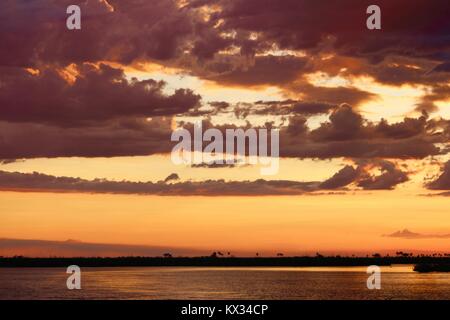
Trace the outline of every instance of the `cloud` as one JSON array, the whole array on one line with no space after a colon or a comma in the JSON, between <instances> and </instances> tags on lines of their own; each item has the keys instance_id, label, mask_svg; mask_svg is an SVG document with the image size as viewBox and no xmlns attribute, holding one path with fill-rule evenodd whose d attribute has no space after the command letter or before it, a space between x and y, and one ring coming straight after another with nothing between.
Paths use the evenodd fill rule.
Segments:
<instances>
[{"instance_id":1,"label":"cloud","mask_svg":"<svg viewBox=\"0 0 450 320\"><path fill-rule=\"evenodd\" d=\"M429 189L440 190L450 190L450 161L448 161L448 162L444 164L442 171L439 177L435 180L431 182L427 185Z\"/></svg>"},{"instance_id":2,"label":"cloud","mask_svg":"<svg viewBox=\"0 0 450 320\"><path fill-rule=\"evenodd\" d=\"M389 123L385 120L374 122L369 121L346 103L333 110L329 116L329 120L321 123L318 127L311 130L308 125L308 117L295 114L288 117L290 123L284 123L279 127L280 133L280 156L288 158L306 158L327 159L344 157L355 159L421 159L431 155L447 154L449 150L446 146L450 138L449 124L447 120L437 119L428 119L428 115L424 114L417 118L404 118L401 122ZM257 129L261 128L270 129L275 127L273 123L257 126L251 126L249 122L244 126L229 124L214 125L209 119L203 122L203 130L210 128L216 128L224 134L226 130L240 128L244 130L251 128ZM237 112L240 117L247 117L246 108ZM184 127L192 132L192 124L185 123Z\"/></svg>"},{"instance_id":3,"label":"cloud","mask_svg":"<svg viewBox=\"0 0 450 320\"><path fill-rule=\"evenodd\" d=\"M324 121L316 128L310 129L308 125L308 118L303 115L294 114L286 117L290 122L280 125L280 156L288 158L306 158L327 159L343 157L355 159L420 159L433 155L447 154L449 150L446 146L450 138L449 124L447 120L437 119L429 119L427 114L414 118L405 117L401 122L389 123L385 120L374 122L368 121L358 111L345 103L336 108L330 113L328 121ZM272 122L259 126L252 126L248 123L244 126L238 126L231 124L213 125L210 120L203 121L203 130L214 127L224 134L226 130L240 128L245 130L251 127L256 129L261 128L271 129L275 126ZM238 116L244 118L248 116L247 107L245 104L243 109L235 110ZM291 101L286 101L279 108L288 107ZM185 128L192 131L192 124L184 124ZM264 106L273 102L265 102Z\"/></svg>"},{"instance_id":4,"label":"cloud","mask_svg":"<svg viewBox=\"0 0 450 320\"><path fill-rule=\"evenodd\" d=\"M317 141L338 141L354 139L359 137L363 137L364 133L363 118L360 114L354 111L350 105L343 104L340 108L331 113L329 117L330 122L322 125L311 133L314 140Z\"/></svg>"},{"instance_id":5,"label":"cloud","mask_svg":"<svg viewBox=\"0 0 450 320\"><path fill-rule=\"evenodd\" d=\"M446 12L448 1L404 0L397 1L381 0L377 3L382 8L382 32L369 31L366 27L366 9L371 3L367 1L347 0L342 3L316 3L306 0L262 0L243 0L181 1L165 0L144 2L139 0L89 1L53 0L45 1L32 0L23 2L1 1L0 38L2 42L0 57L3 66L26 67L55 66L62 67L74 63L109 61L129 65L136 62L149 61L183 68L189 73L227 85L257 86L262 85L275 85L288 87L306 73L319 70L329 74L371 76L381 82L399 85L405 83L447 83L449 78L448 31L450 25ZM309 94L306 100L357 105L366 94L353 88L318 88L303 82L303 93ZM79 4L82 14L82 30L74 32L65 29L66 9L69 4Z\"/></svg>"},{"instance_id":6,"label":"cloud","mask_svg":"<svg viewBox=\"0 0 450 320\"><path fill-rule=\"evenodd\" d=\"M237 164L233 163L217 163L213 162L211 163L207 163L193 164L192 163L191 168L208 168L212 169L217 168L233 168L237 166ZM241 166L245 166L243 165L238 165Z\"/></svg>"},{"instance_id":7,"label":"cloud","mask_svg":"<svg viewBox=\"0 0 450 320\"><path fill-rule=\"evenodd\" d=\"M286 0L281 2L276 0L247 0L185 1L182 5L179 1L165 0L143 2L139 0L90 1L51 0L46 1L31 0L26 2L2 1L0 5L2 16L0 23L0 37L4 44L0 50L0 59L8 65L32 66L39 62L63 64L109 60L127 64L141 59L168 61L184 55L186 50L195 57L201 59L214 58L220 51L238 47L238 55L248 55L274 48L285 50L308 50L314 53L324 49L333 50L342 55L368 58L372 61L379 61L381 56L395 54L410 57L432 57L437 60L437 53L448 48L447 31L449 27L446 0L427 1L423 0L377 1L383 12L383 32L370 32L365 28L367 1L347 0L342 3L329 4L303 0ZM82 32L70 32L65 28L66 8L71 4L80 5L82 13ZM250 37L253 32L258 38Z\"/></svg>"},{"instance_id":8,"label":"cloud","mask_svg":"<svg viewBox=\"0 0 450 320\"><path fill-rule=\"evenodd\" d=\"M433 71L438 72L450 72L450 62L445 62L447 63L442 63L435 67Z\"/></svg>"},{"instance_id":9,"label":"cloud","mask_svg":"<svg viewBox=\"0 0 450 320\"><path fill-rule=\"evenodd\" d=\"M416 118L406 118L401 122L389 124L385 119L377 123L370 122L365 119L349 105L344 104L330 113L328 122L324 122L317 128L309 131L305 124L306 120L302 120L297 117L293 117L294 121L280 130L280 155L284 157L313 158L325 159L339 157L343 157L367 159L374 158L420 159L431 155L446 154L448 150L438 147L438 143L447 144L450 137L447 122L428 120L426 115Z\"/></svg>"},{"instance_id":10,"label":"cloud","mask_svg":"<svg viewBox=\"0 0 450 320\"><path fill-rule=\"evenodd\" d=\"M294 82L288 84L282 88L291 94L290 95L298 96L299 94L304 99L308 101L320 101L328 104L335 105L347 104L357 106L365 102L375 99L378 95L353 87L346 87L342 86L330 87L326 87L313 85L304 79L301 78ZM321 69L322 72L328 70L324 69Z\"/></svg>"},{"instance_id":11,"label":"cloud","mask_svg":"<svg viewBox=\"0 0 450 320\"><path fill-rule=\"evenodd\" d=\"M359 170L349 165L347 165L329 179L321 183L320 187L324 189L335 189L344 187L348 185L356 180L360 174Z\"/></svg>"},{"instance_id":12,"label":"cloud","mask_svg":"<svg viewBox=\"0 0 450 320\"><path fill-rule=\"evenodd\" d=\"M394 159L421 159L431 155L447 154L449 150L446 146L450 138L449 121L429 119L425 116L417 118L406 118L401 122L389 124L385 121L374 123L368 121L348 105L338 106L330 115L329 119L313 130L309 129L306 116L300 115L288 116L289 123L280 127L280 156L291 158L309 158L326 159L343 157L357 159L389 158ZM79 156L84 157L103 157L166 154L170 152L174 144L170 140L173 121L168 117L154 117L150 120L142 117L119 117L119 118L90 122L77 123L64 127L46 123L10 122L0 121L0 159ZM224 133L226 129L234 129L241 128L245 130L252 127L258 130L259 126L241 126L230 124L217 125L206 119L203 123L203 129L216 128ZM179 124L192 131L192 124L188 123ZM267 124L264 128L271 128L272 124ZM71 119L62 121L71 122Z\"/></svg>"},{"instance_id":13,"label":"cloud","mask_svg":"<svg viewBox=\"0 0 450 320\"><path fill-rule=\"evenodd\" d=\"M332 105L337 105L346 103L357 106L364 102L377 98L376 94L356 88L352 86L338 86L334 87L313 85L307 80L307 75L318 71L326 73L328 70L322 65L317 64L315 59L309 56L301 57L291 54L276 56L266 53L254 57L246 58L241 55L225 55L217 54L214 59L200 63L189 64L186 68L190 69L192 73L201 78L213 81L222 86L241 87L247 88L250 87L262 87L275 86L281 89L288 96L300 98L307 103L318 103Z\"/></svg>"},{"instance_id":14,"label":"cloud","mask_svg":"<svg viewBox=\"0 0 450 320\"><path fill-rule=\"evenodd\" d=\"M168 176L164 181L150 182L112 181L105 179L89 180L71 177L58 177L35 172L27 173L0 171L0 189L9 190L23 190L57 192L115 193L120 194L174 195L187 196L191 195L214 196L251 196L274 195L297 195L329 189L338 189L346 186L353 182L359 182L364 189L392 189L395 185L405 180L399 179L393 179L385 175L400 175L391 163L381 164L386 172L378 177L370 176L371 182L361 183L361 176L368 181L367 167L360 166L356 169L346 166L329 179L322 182L313 181L305 182L285 180L266 180L260 179L252 181L235 181L215 180L193 181L180 181L180 177L175 173ZM370 163L371 167L377 164Z\"/></svg>"},{"instance_id":15,"label":"cloud","mask_svg":"<svg viewBox=\"0 0 450 320\"><path fill-rule=\"evenodd\" d=\"M320 188L325 189L334 189L341 188L353 183L365 190L389 190L394 189L397 185L409 180L408 173L398 169L394 163L384 160L370 159L372 160L363 160L357 161L359 167L355 168L353 166L347 165L329 179L320 184ZM375 168L379 169L382 172L378 175L375 175L369 172Z\"/></svg>"},{"instance_id":16,"label":"cloud","mask_svg":"<svg viewBox=\"0 0 450 320\"><path fill-rule=\"evenodd\" d=\"M221 30L235 30L239 33L252 32L259 34L259 47L266 43L275 43L282 49L316 49L327 44L332 44L333 48L343 54L358 56L368 56L375 60L379 54L394 53L412 56L441 50L448 47L446 30L450 27L446 13L447 4L445 0L439 0L431 2L422 0L406 1L408 0L394 1L383 0L376 2L382 9L383 17L382 32L369 32L365 26L367 16L364 12L371 3L366 1L350 0L337 3L317 3L306 0L287 0L282 2L274 0L242 0L224 0L219 2L222 9L212 18L211 25L222 19ZM436 28L429 29L431 21ZM427 15L422 14L427 11Z\"/></svg>"},{"instance_id":17,"label":"cloud","mask_svg":"<svg viewBox=\"0 0 450 320\"><path fill-rule=\"evenodd\" d=\"M243 65L237 65L232 61L225 61L221 63L216 62L204 65L205 71L204 78L217 82L223 85L256 86L267 85L283 85L293 81L303 72L307 72L307 58L291 56L275 56L269 55L256 57L251 62Z\"/></svg>"},{"instance_id":18,"label":"cloud","mask_svg":"<svg viewBox=\"0 0 450 320\"><path fill-rule=\"evenodd\" d=\"M246 118L250 115L261 115L265 116L270 115L289 115L293 116L298 115L310 116L314 115L327 114L332 110L336 109L338 105L324 102L314 101L306 101L294 100L288 99L290 100L274 101L258 101L254 103L239 103L234 106L234 112L237 118Z\"/></svg>"},{"instance_id":19,"label":"cloud","mask_svg":"<svg viewBox=\"0 0 450 320\"><path fill-rule=\"evenodd\" d=\"M47 158L76 156L87 157L105 157L139 155L148 155L158 153L169 153L172 147L170 142L171 128L171 119L154 118L150 121L143 119L124 118L115 120L105 121L79 127L64 127L50 125L30 123L12 123L0 121L0 158L5 159L30 158L49 157Z\"/></svg>"},{"instance_id":20,"label":"cloud","mask_svg":"<svg viewBox=\"0 0 450 320\"><path fill-rule=\"evenodd\" d=\"M358 89L342 86L331 88L311 85L304 77L308 73L321 72L331 76L338 76L348 79L355 77L369 77L380 83L398 86L405 84L423 84L433 88L450 81L448 69L450 58L447 31L450 27L446 12L448 4L445 0L428 1L424 0L398 1L381 0L377 2L382 11L382 32L372 31L366 29L366 9L372 3L368 1L348 0L338 3L316 3L306 0L263 0L263 4L258 0L222 0L211 3L192 1L186 6L198 10L210 10L215 13L209 15L206 28L215 30L215 38L209 42L202 40L202 52L206 52L209 59L198 66L190 60L185 65L198 76L213 80L224 85L259 86L277 85L290 95L297 94L307 100L341 104L348 103L356 106L374 96ZM428 103L427 111L433 110ZM420 110L426 107L422 103Z\"/></svg>"},{"instance_id":21,"label":"cloud","mask_svg":"<svg viewBox=\"0 0 450 320\"><path fill-rule=\"evenodd\" d=\"M450 197L450 192L441 192L443 193L439 193L431 195L429 196L436 196L434 195L439 196L446 196Z\"/></svg>"},{"instance_id":22,"label":"cloud","mask_svg":"<svg viewBox=\"0 0 450 320\"><path fill-rule=\"evenodd\" d=\"M77 192L131 194L174 195L233 196L246 195L244 196L263 195L299 195L304 193L318 190L318 182L302 182L282 180L270 180L240 181L208 180L197 182L191 181L171 183L165 183L168 181L150 182L111 181L103 179L87 180L79 178L65 177L58 177L37 173L25 173L0 171L0 189L11 190L28 190L58 192Z\"/></svg>"},{"instance_id":23,"label":"cloud","mask_svg":"<svg viewBox=\"0 0 450 320\"><path fill-rule=\"evenodd\" d=\"M404 230L393 232L395 233L384 235L386 237L398 238L409 239L432 239L436 238L441 239L446 239L450 238L450 234L422 234L413 232L408 230L409 229L404 229Z\"/></svg>"},{"instance_id":24,"label":"cloud","mask_svg":"<svg viewBox=\"0 0 450 320\"><path fill-rule=\"evenodd\" d=\"M0 159L0 165L4 165L18 162L21 160L13 159Z\"/></svg>"},{"instance_id":25,"label":"cloud","mask_svg":"<svg viewBox=\"0 0 450 320\"><path fill-rule=\"evenodd\" d=\"M448 5L445 0L381 1L383 16L383 32L372 32L365 28L367 2L354 0L331 4L302 0L277 0L155 1L126 0L102 1L32 1L22 2L0 1L0 58L2 62L0 73L0 159L73 156L92 157L131 156L171 152L170 138L172 119L176 115L206 117L233 110L239 119L250 115L267 116L278 115L290 122L281 128L281 157L326 159L340 157L356 159L417 159L449 153L450 128L448 122L429 119L428 113L416 119L408 117L397 123L367 121L358 111L361 103L377 98L375 94L351 86L352 77L371 77L376 81L392 85L421 84L428 86L427 94L417 102L417 110L436 111L437 103L450 97L448 64L450 60L447 30L450 22L445 12ZM148 62L182 69L183 73L231 86L276 86L282 95L293 99L231 105L227 102L209 102L210 110L204 110L200 96L188 89L181 88L168 95L163 81L130 79L123 73L127 66ZM65 29L67 4L80 4L82 12L82 31L72 31ZM365 181L364 187L387 187L405 179L399 172L386 171L383 177ZM319 71L329 76L337 76L351 81L332 87L310 83L308 76ZM309 116L330 116L316 128L309 128Z\"/></svg>"},{"instance_id":26,"label":"cloud","mask_svg":"<svg viewBox=\"0 0 450 320\"><path fill-rule=\"evenodd\" d=\"M200 15L190 10L178 8L176 1L168 0L151 1L129 0L102 1L58 0L41 1L36 0L28 1L0 1L0 37L2 44L0 51L0 59L3 65L18 66L35 66L42 63L64 65L89 61L113 61L127 64L139 59L149 59L168 60L181 54L188 41L194 38L194 28L201 29L203 23ZM80 5L82 16L82 29L78 31L70 31L64 26L67 18L66 9L71 4Z\"/></svg>"},{"instance_id":27,"label":"cloud","mask_svg":"<svg viewBox=\"0 0 450 320\"><path fill-rule=\"evenodd\" d=\"M393 189L397 185L401 183L405 182L409 180L407 173L402 171L396 167L394 163L385 160L381 160L374 163L381 169L382 173L378 176L374 176L367 173L358 181L358 186L359 186L366 190L386 190ZM371 166L374 164L370 164Z\"/></svg>"},{"instance_id":28,"label":"cloud","mask_svg":"<svg viewBox=\"0 0 450 320\"><path fill-rule=\"evenodd\" d=\"M374 138L397 139L405 139L415 137L426 134L428 129L435 129L431 127L427 127L428 114L424 114L418 118L406 118L401 122L390 124L384 119L375 124L366 121L356 110L347 104L342 104L329 115L329 122L323 124L311 133L315 141L335 141L356 140L359 138Z\"/></svg>"},{"instance_id":29,"label":"cloud","mask_svg":"<svg viewBox=\"0 0 450 320\"><path fill-rule=\"evenodd\" d=\"M179 174L173 173L171 174L165 178L164 182L175 181L180 179L181 178L177 175Z\"/></svg>"},{"instance_id":30,"label":"cloud","mask_svg":"<svg viewBox=\"0 0 450 320\"><path fill-rule=\"evenodd\" d=\"M178 89L171 95L167 95L162 92L166 83L149 79L140 81L136 79L127 80L123 70L103 64L97 66L90 64L73 65L69 71L59 71L52 69L41 69L38 74L32 74L22 69L12 69L0 74L0 102L2 109L0 116L0 120L14 122L25 122L44 123L62 127L86 124L121 117L143 117L168 116L186 112L200 103L200 96L195 94L190 89ZM65 78L63 72L70 72ZM69 81L67 77L72 77Z\"/></svg>"}]
</instances>

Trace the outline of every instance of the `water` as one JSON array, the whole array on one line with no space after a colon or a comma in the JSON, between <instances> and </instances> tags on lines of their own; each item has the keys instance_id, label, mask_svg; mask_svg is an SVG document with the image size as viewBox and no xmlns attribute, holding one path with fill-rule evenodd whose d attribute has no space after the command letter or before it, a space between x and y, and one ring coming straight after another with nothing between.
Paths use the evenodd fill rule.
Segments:
<instances>
[{"instance_id":1,"label":"water","mask_svg":"<svg viewBox=\"0 0 450 320\"><path fill-rule=\"evenodd\" d=\"M30 268L16 269L10 268L0 269L0 299L287 299L291 300L296 299L450 299L450 273L437 273L421 274L412 272L412 266L394 266L392 267L382 267L381 290L368 290L366 286L367 275L364 267L291 268L209 268L163 267L83 268L81 276L82 282L82 290L67 290L66 285L67 275L64 268Z\"/></svg>"}]
</instances>

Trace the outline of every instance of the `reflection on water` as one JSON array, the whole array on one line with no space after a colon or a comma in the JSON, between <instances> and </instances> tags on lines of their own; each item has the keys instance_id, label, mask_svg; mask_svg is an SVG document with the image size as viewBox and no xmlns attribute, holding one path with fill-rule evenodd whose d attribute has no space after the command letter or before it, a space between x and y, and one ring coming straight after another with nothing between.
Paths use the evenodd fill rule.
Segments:
<instances>
[{"instance_id":1,"label":"reflection on water","mask_svg":"<svg viewBox=\"0 0 450 320\"><path fill-rule=\"evenodd\" d=\"M366 286L367 275L365 267L262 268L196 268L174 267L92 268L82 268L82 290L67 290L65 281L69 275L65 273L65 269L55 268L46 268L0 269L0 299L450 299L450 274L440 273L419 274L412 271L412 266L395 266L391 267L382 267L382 290L368 290Z\"/></svg>"}]
</instances>

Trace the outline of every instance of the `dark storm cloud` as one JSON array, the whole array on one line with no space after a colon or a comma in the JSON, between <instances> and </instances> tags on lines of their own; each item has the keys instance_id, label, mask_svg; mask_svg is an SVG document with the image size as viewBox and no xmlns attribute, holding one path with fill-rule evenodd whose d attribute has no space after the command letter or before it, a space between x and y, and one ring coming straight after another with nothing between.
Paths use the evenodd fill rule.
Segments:
<instances>
[{"instance_id":1,"label":"dark storm cloud","mask_svg":"<svg viewBox=\"0 0 450 320\"><path fill-rule=\"evenodd\" d=\"M378 140L373 141L361 139L350 140L346 141L335 141L315 143L316 142L309 142L302 145L294 141L282 142L284 147L280 148L280 156L285 157L307 158L328 159L341 157L358 158L369 158L373 157L378 158L418 159L424 158L430 155L437 155L442 153L441 149L437 147L431 142L418 138L416 139L405 139L397 141L393 140Z\"/></svg>"},{"instance_id":2,"label":"dark storm cloud","mask_svg":"<svg viewBox=\"0 0 450 320\"><path fill-rule=\"evenodd\" d=\"M354 139L363 137L364 123L363 124L364 119L360 114L356 112L348 105L342 105L339 109L332 112L329 118L331 120L327 123L322 125L311 132L312 136L315 141L338 141Z\"/></svg>"},{"instance_id":3,"label":"dark storm cloud","mask_svg":"<svg viewBox=\"0 0 450 320\"><path fill-rule=\"evenodd\" d=\"M215 29L204 29L198 31L197 35L199 39L194 42L191 52L193 54L202 61L206 59L213 58L216 52L225 49L232 44L232 40L222 37L217 33Z\"/></svg>"},{"instance_id":4,"label":"dark storm cloud","mask_svg":"<svg viewBox=\"0 0 450 320\"><path fill-rule=\"evenodd\" d=\"M450 72L450 62L446 62L446 63L439 64L439 65L435 67L433 71L438 72Z\"/></svg>"},{"instance_id":5,"label":"dark storm cloud","mask_svg":"<svg viewBox=\"0 0 450 320\"><path fill-rule=\"evenodd\" d=\"M212 80L224 85L254 86L263 85L283 85L293 81L302 73L308 71L307 58L292 56L275 56L270 55L266 56L257 56L242 66L240 65L236 66L234 61L213 62L205 65L206 72L203 76L207 79Z\"/></svg>"},{"instance_id":6,"label":"dark storm cloud","mask_svg":"<svg viewBox=\"0 0 450 320\"><path fill-rule=\"evenodd\" d=\"M360 158L381 158L418 159L433 155L444 154L449 151L434 145L438 143L448 143L450 131L444 129L449 126L444 122L428 120L427 115L416 118L405 118L402 122L390 124L385 121L374 123L367 121L357 112L349 106L344 104L332 112L327 122L323 122L318 128L311 130L306 130L304 120L297 119L286 127L281 128L280 135L280 155L286 157L311 158L318 158L323 159L339 157Z\"/></svg>"},{"instance_id":7,"label":"dark storm cloud","mask_svg":"<svg viewBox=\"0 0 450 320\"><path fill-rule=\"evenodd\" d=\"M29 123L14 123L0 122L0 159L7 159L47 157L49 158L78 156L83 157L108 157L119 156L148 155L158 153L167 153L171 151L170 138L171 132L170 119L166 120L155 118L150 122L143 119L125 119L97 123L93 126L74 127L66 128L59 126Z\"/></svg>"},{"instance_id":8,"label":"dark storm cloud","mask_svg":"<svg viewBox=\"0 0 450 320\"><path fill-rule=\"evenodd\" d=\"M450 126L447 120L429 120L425 115L419 118L405 118L402 122L390 124L384 121L373 123L366 120L348 105L343 105L334 110L327 121L322 123L319 127L312 130L308 128L307 119L302 114L289 117L289 124L280 128L280 157L328 159L341 157L366 159L375 158L420 159L432 155L446 154L449 150L445 146L450 136ZM158 153L169 153L175 143L170 142L172 118L154 117L150 122L144 118L120 118L66 127L50 124L0 122L0 159L13 159L43 157L60 157L69 156L100 157L146 155ZM209 121L203 121L203 130L210 128L218 128L224 135L226 129L248 129L253 127L249 124L245 126L229 125L215 125ZM193 126L189 123L179 123L192 132ZM271 128L273 124L268 123L264 128Z\"/></svg>"},{"instance_id":9,"label":"dark storm cloud","mask_svg":"<svg viewBox=\"0 0 450 320\"><path fill-rule=\"evenodd\" d=\"M448 142L450 138L450 126L447 120L439 119L429 119L426 113L417 118L406 117L401 122L389 123L385 120L374 122L368 121L356 110L347 104L343 104L333 110L329 116L328 121L323 122L317 128L309 129L308 120L304 115L295 114L289 117L289 124L285 124L280 127L280 156L291 158L307 158L328 159L342 157L360 159L388 158L397 159L421 159L431 155L440 155L449 153ZM250 124L241 127L229 124L223 125L214 125L209 121L203 121L203 129L216 128L224 134L226 130L240 128L244 130L251 128ZM237 112L237 117L246 118L251 112L257 113L254 104L244 104ZM281 114L285 114L292 102L286 101L280 104L275 104L275 109L284 110ZM274 123L268 123L264 126L254 128L271 128ZM263 107L270 106L274 102L264 102ZM192 131L192 125L185 124L185 128Z\"/></svg>"},{"instance_id":10,"label":"dark storm cloud","mask_svg":"<svg viewBox=\"0 0 450 320\"><path fill-rule=\"evenodd\" d=\"M382 32L371 31L366 28L366 8L373 3L369 1L349 0L334 2L303 0L288 0L284 1L268 0L224 0L220 2L222 9L215 17L213 23L222 19L222 29L252 32L257 32L261 35L259 41L264 42L277 43L279 47L290 49L309 49L316 48L328 40L332 42L334 47L339 51L351 55L368 56L375 61L387 53L399 53L405 55L416 55L430 54L439 50L449 48L448 35L450 24L447 11L449 3L445 0L428 1L424 0L409 1L405 0L395 1L382 0L377 2L382 11Z\"/></svg>"},{"instance_id":11,"label":"dark storm cloud","mask_svg":"<svg viewBox=\"0 0 450 320\"><path fill-rule=\"evenodd\" d=\"M341 87L331 88L313 86L301 77L307 73L318 71L320 66L340 72L340 65L333 66L334 59L314 59L313 55L324 50L339 56L366 58L370 62L351 63L345 66L349 75L371 75L380 81L393 84L410 83L433 83L433 90L417 108L432 111L434 102L448 97L448 86L438 83L447 79L446 64L450 56L444 54L448 47L448 20L442 9L447 2L405 1L394 2L382 1L383 32L368 31L365 27L367 2L349 0L332 4L309 1L234 0L214 2L217 6L206 20L204 6L212 3L203 1L189 2L183 8L168 0L155 1L121 0L79 2L82 10L82 31L68 31L65 27L67 1L1 1L0 6L0 57L3 65L0 76L0 159L71 156L102 156L139 155L170 152L170 126L154 127L158 120L146 124L144 117L172 116L179 114L197 116L216 114L230 107L225 103L211 103L212 111L206 111L199 106L200 97L187 89L179 89L172 94L164 94L164 83L151 80L126 80L122 70L102 64L97 68L87 62L110 60L126 64L139 60L179 63L189 72L223 84L244 86L275 85L301 96L302 100L240 104L235 113L244 119L249 114L268 115L282 115L290 119L289 125L281 128L281 156L301 158L422 158L447 152L437 144L449 142L449 129L439 131L439 125L425 116L417 119L406 118L397 124L367 122L356 110L359 104L374 98L373 94L353 88ZM315 129L308 129L307 116L329 113L331 118ZM63 67L76 62L76 75L71 84L61 74ZM305 55L269 54L278 49L305 49ZM386 56L402 57L402 63L397 65L377 58ZM35 67L32 73L16 67Z\"/></svg>"},{"instance_id":12,"label":"dark storm cloud","mask_svg":"<svg viewBox=\"0 0 450 320\"><path fill-rule=\"evenodd\" d=\"M379 81L396 84L407 83L435 83L440 79L448 79L449 47L449 35L450 23L446 12L448 4L446 0L377 1L382 10L382 31L371 31L366 28L366 9L371 1L347 0L331 3L308 0L242 0L190 1L186 3L170 0L104 0L82 1L58 0L40 1L36 0L20 1L7 0L0 2L0 38L2 42L0 57L3 66L38 67L49 64L63 66L73 63L112 61L124 64L145 60L180 66L193 74L225 84L234 85L287 85L301 74L318 70L329 72L328 68L341 69L339 63L324 69L317 69L315 56L322 52L367 59L357 67L347 64L348 74L370 74ZM66 9L69 4L80 4L82 15L82 30L69 31L65 26L67 16ZM406 64L381 63L385 58L398 56L422 61L424 68L415 69ZM301 57L289 55L280 56L270 55L270 49L282 49L305 50L306 55ZM341 97L337 100L319 99L331 103L343 103L358 104L354 99ZM321 88L323 92L331 91L334 96L339 93L335 88ZM306 100L317 101L317 95Z\"/></svg>"},{"instance_id":13,"label":"dark storm cloud","mask_svg":"<svg viewBox=\"0 0 450 320\"><path fill-rule=\"evenodd\" d=\"M132 0L102 0L86 1L74 0L22 1L7 0L0 2L0 38L2 42L0 49L0 59L3 65L18 66L33 66L43 63L67 64L89 61L102 61L106 60L127 63L137 59L153 59L166 60L177 56L182 50L188 38L192 37L195 23L201 29L201 20L194 12L178 8L175 1L167 0L152 0L148 1ZM66 27L66 8L70 5L79 5L82 13L82 21L81 30L69 31Z\"/></svg>"},{"instance_id":14,"label":"dark storm cloud","mask_svg":"<svg viewBox=\"0 0 450 320\"><path fill-rule=\"evenodd\" d=\"M283 101L260 101L253 103L241 103L234 106L234 113L237 118L245 119L250 115L282 115L289 119L289 124L280 127L280 151L282 156L288 157L311 158L330 158L339 157L362 158L423 158L429 155L445 154L449 150L437 147L437 143L447 143L450 137L450 127L447 120L439 119L429 119L426 111L418 118L404 118L402 122L390 123L383 119L378 122L371 122L367 120L356 110L347 104L333 105L325 103L290 100ZM321 123L319 127L310 130L307 123L309 116L330 112L328 121ZM226 126L218 126L223 132L228 128L237 128L233 126ZM209 127L215 127L208 122L204 122Z\"/></svg>"},{"instance_id":15,"label":"dark storm cloud","mask_svg":"<svg viewBox=\"0 0 450 320\"><path fill-rule=\"evenodd\" d=\"M211 62L203 64L195 73L224 84L233 85L269 85L275 83L288 89L295 77L306 73L319 71L334 75L339 73L343 76L371 76L378 82L399 86L403 84L424 84L431 86L450 81L450 75L448 71L450 46L449 36L450 24L447 12L448 4L446 0L429 1L425 0L403 1L380 0L376 4L381 8L382 30L368 30L366 26L366 8L374 2L357 0L345 0L331 3L308 0L222 0L213 2L217 9L208 21L210 31L214 29L217 33L234 34L232 40L228 39L227 46L240 49L239 53L233 55L220 53L224 46L217 46L217 41L203 41L202 51L207 52ZM358 93L347 88L317 88L305 84L303 90L315 96L308 96L306 100L319 100L339 104L344 102L354 105L359 104L348 96L338 96L338 100L329 100L320 95L320 91L332 95ZM307 54L301 57L290 56L278 57L267 55L274 48L282 50L301 50ZM191 2L191 8L207 7L207 2ZM321 54L329 55L327 59L320 59ZM354 58L346 63L344 58ZM242 63L242 57L246 57L246 62Z\"/></svg>"},{"instance_id":16,"label":"dark storm cloud","mask_svg":"<svg viewBox=\"0 0 450 320\"><path fill-rule=\"evenodd\" d=\"M1 107L0 120L15 122L32 121L36 123L49 123L59 126L69 126L79 122L100 121L117 117L129 116L146 117L177 114L186 112L199 104L200 97L188 89L178 89L171 95L165 95L163 91L165 83L152 80L127 80L122 69L114 68L101 63L98 68L90 64L83 64L74 67L77 74L72 83L68 82L61 74L52 69L45 69L37 75L33 75L22 69L6 69L0 76L0 103Z\"/></svg>"}]
</instances>

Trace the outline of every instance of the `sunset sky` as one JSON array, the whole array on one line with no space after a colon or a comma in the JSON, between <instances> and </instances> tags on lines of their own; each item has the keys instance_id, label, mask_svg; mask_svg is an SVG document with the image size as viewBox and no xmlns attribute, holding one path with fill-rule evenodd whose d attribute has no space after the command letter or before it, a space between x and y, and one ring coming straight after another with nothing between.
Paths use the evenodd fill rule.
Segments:
<instances>
[{"instance_id":1,"label":"sunset sky","mask_svg":"<svg viewBox=\"0 0 450 320\"><path fill-rule=\"evenodd\" d=\"M408 250L414 252L450 252L450 23L447 0L376 1L381 10L382 30L368 30L366 8L375 2L356 0L331 1L287 0L44 0L8 0L0 1L0 255L160 255L167 251L188 255L206 254L218 250L239 255L341 253L349 254L388 253ZM171 160L172 132L201 120L205 128L278 128L280 133L279 173L267 177L260 174L261 166L242 163L230 165L175 165ZM81 9L81 30L66 29L67 7L76 3Z\"/></svg>"}]
</instances>

